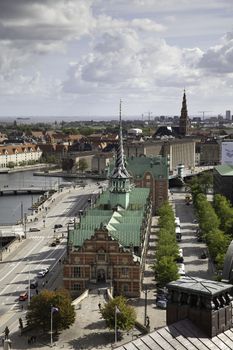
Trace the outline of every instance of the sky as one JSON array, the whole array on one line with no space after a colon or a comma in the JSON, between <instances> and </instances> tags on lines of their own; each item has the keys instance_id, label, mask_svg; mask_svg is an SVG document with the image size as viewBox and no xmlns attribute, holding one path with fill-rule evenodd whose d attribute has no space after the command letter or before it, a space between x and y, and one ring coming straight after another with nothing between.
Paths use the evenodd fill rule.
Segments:
<instances>
[{"instance_id":1,"label":"sky","mask_svg":"<svg viewBox=\"0 0 233 350\"><path fill-rule=\"evenodd\" d=\"M115 116L119 115L119 102L122 98L122 117L144 118L162 115L180 115L183 91L186 90L188 111L190 116L202 116L204 111L205 116L225 115L225 110L233 110L233 0L57 0L0 0L0 117L12 116L37 118L39 116L75 116L90 119Z\"/></svg>"}]
</instances>

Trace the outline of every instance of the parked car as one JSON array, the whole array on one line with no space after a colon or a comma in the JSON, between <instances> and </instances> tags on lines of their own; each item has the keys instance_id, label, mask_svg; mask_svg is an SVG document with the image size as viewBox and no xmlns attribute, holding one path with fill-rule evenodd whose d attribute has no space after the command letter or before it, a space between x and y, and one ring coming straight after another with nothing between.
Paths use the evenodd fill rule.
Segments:
<instances>
[{"instance_id":1,"label":"parked car","mask_svg":"<svg viewBox=\"0 0 233 350\"><path fill-rule=\"evenodd\" d=\"M167 300L158 300L156 303L157 307L161 308L162 309L166 309L167 307Z\"/></svg>"},{"instance_id":2,"label":"parked car","mask_svg":"<svg viewBox=\"0 0 233 350\"><path fill-rule=\"evenodd\" d=\"M50 245L51 247L55 247L57 245L56 241L53 241Z\"/></svg>"},{"instance_id":3,"label":"parked car","mask_svg":"<svg viewBox=\"0 0 233 350\"><path fill-rule=\"evenodd\" d=\"M60 244L60 239L58 238L55 239L56 244Z\"/></svg>"},{"instance_id":4,"label":"parked car","mask_svg":"<svg viewBox=\"0 0 233 350\"><path fill-rule=\"evenodd\" d=\"M19 297L19 301L24 301L28 299L28 294L25 290L25 292L20 293Z\"/></svg>"},{"instance_id":5,"label":"parked car","mask_svg":"<svg viewBox=\"0 0 233 350\"><path fill-rule=\"evenodd\" d=\"M184 260L183 255L183 250L181 247L178 252L178 257L176 258L176 262L179 263L183 263Z\"/></svg>"},{"instance_id":6,"label":"parked car","mask_svg":"<svg viewBox=\"0 0 233 350\"><path fill-rule=\"evenodd\" d=\"M202 259L206 259L207 257L207 255L205 251L203 251L200 257Z\"/></svg>"},{"instance_id":7,"label":"parked car","mask_svg":"<svg viewBox=\"0 0 233 350\"><path fill-rule=\"evenodd\" d=\"M179 263L178 266L178 274L181 276L185 276L185 265L183 263Z\"/></svg>"},{"instance_id":8,"label":"parked car","mask_svg":"<svg viewBox=\"0 0 233 350\"><path fill-rule=\"evenodd\" d=\"M36 232L40 231L40 229L36 227L31 227L30 229L29 227L29 232Z\"/></svg>"}]
</instances>

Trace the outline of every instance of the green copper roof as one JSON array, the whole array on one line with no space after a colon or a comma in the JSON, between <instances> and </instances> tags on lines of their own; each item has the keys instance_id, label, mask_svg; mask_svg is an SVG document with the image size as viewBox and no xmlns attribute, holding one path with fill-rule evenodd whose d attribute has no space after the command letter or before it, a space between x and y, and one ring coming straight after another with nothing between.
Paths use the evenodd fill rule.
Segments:
<instances>
[{"instance_id":1,"label":"green copper roof","mask_svg":"<svg viewBox=\"0 0 233 350\"><path fill-rule=\"evenodd\" d=\"M140 246L141 241L140 236L140 232L145 210L145 205L149 196L150 189L146 188L133 188L130 193L129 207L126 210L122 209L115 211L108 209L109 199L109 192L107 191L101 194L96 203L94 208L88 210L86 216L81 216L80 228L74 230L70 230L69 239L69 243L71 243L75 246L82 246L85 239L90 239L93 234L95 229L100 227L101 224L106 225L109 232L114 239L118 240L121 245L125 247L134 246Z\"/></svg>"},{"instance_id":2,"label":"green copper roof","mask_svg":"<svg viewBox=\"0 0 233 350\"><path fill-rule=\"evenodd\" d=\"M167 159L164 157L156 156L158 157L136 157L132 156L127 159L127 167L128 171L132 174L134 178L141 178L143 177L145 172L150 172L156 180L157 179L168 179L168 170Z\"/></svg>"},{"instance_id":3,"label":"green copper roof","mask_svg":"<svg viewBox=\"0 0 233 350\"><path fill-rule=\"evenodd\" d=\"M223 165L219 165L215 167L216 170L220 175L225 176L233 176L233 167L232 165L228 165L227 164Z\"/></svg>"}]
</instances>

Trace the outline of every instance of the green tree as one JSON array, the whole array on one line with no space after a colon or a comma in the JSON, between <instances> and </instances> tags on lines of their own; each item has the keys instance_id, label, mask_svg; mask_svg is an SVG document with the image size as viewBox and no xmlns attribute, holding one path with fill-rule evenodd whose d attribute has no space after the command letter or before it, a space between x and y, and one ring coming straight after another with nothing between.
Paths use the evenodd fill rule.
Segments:
<instances>
[{"instance_id":1,"label":"green tree","mask_svg":"<svg viewBox=\"0 0 233 350\"><path fill-rule=\"evenodd\" d=\"M206 235L206 239L208 246L208 247L210 254L214 261L215 261L218 254L225 254L230 242L230 237L224 234L224 232L223 232L218 229L215 229L211 231Z\"/></svg>"},{"instance_id":2,"label":"green tree","mask_svg":"<svg viewBox=\"0 0 233 350\"><path fill-rule=\"evenodd\" d=\"M102 317L105 319L107 327L110 329L114 329L115 327L115 314L116 306L119 311L119 313L117 313L117 329L123 330L124 331L128 331L134 327L136 319L136 313L133 307L128 305L127 306L126 300L123 296L119 296L111 300L103 306L100 310Z\"/></svg>"},{"instance_id":3,"label":"green tree","mask_svg":"<svg viewBox=\"0 0 233 350\"><path fill-rule=\"evenodd\" d=\"M84 159L80 159L78 163L78 169L82 172L83 172L88 168L88 164L86 160Z\"/></svg>"},{"instance_id":4,"label":"green tree","mask_svg":"<svg viewBox=\"0 0 233 350\"><path fill-rule=\"evenodd\" d=\"M157 260L154 266L155 276L156 274L156 279L159 285L162 287L166 286L166 284L170 282L179 278L178 271L178 267L176 263L174 261L174 257L169 256L165 256L158 260Z\"/></svg>"},{"instance_id":5,"label":"green tree","mask_svg":"<svg viewBox=\"0 0 233 350\"><path fill-rule=\"evenodd\" d=\"M26 316L27 324L37 327L39 327L46 331L50 330L50 325L51 305L56 307L60 310L53 314L53 326L56 331L60 330L67 329L74 323L75 319L75 313L74 306L70 303L73 303L67 291L65 290L51 291L47 290L43 290L37 295L32 297Z\"/></svg>"}]
</instances>

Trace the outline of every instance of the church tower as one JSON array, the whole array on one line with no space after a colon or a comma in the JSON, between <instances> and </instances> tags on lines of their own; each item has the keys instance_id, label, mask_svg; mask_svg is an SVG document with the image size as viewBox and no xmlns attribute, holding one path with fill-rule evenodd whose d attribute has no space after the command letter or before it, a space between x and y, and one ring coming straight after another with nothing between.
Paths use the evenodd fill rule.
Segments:
<instances>
[{"instance_id":1,"label":"church tower","mask_svg":"<svg viewBox=\"0 0 233 350\"><path fill-rule=\"evenodd\" d=\"M185 90L184 90L182 106L180 119L179 124L179 133L181 136L185 136L189 134L190 128L190 121L188 115L186 100L186 95Z\"/></svg>"},{"instance_id":2,"label":"church tower","mask_svg":"<svg viewBox=\"0 0 233 350\"><path fill-rule=\"evenodd\" d=\"M125 166L124 157L123 143L122 132L121 109L121 100L120 102L120 106L119 127L119 137L117 150L115 158L115 164L112 172L109 179L110 183L109 191L110 193L110 204L111 208L116 208L119 206L127 210L129 203L129 194L131 187L130 179L131 177L128 172Z\"/></svg>"}]
</instances>

